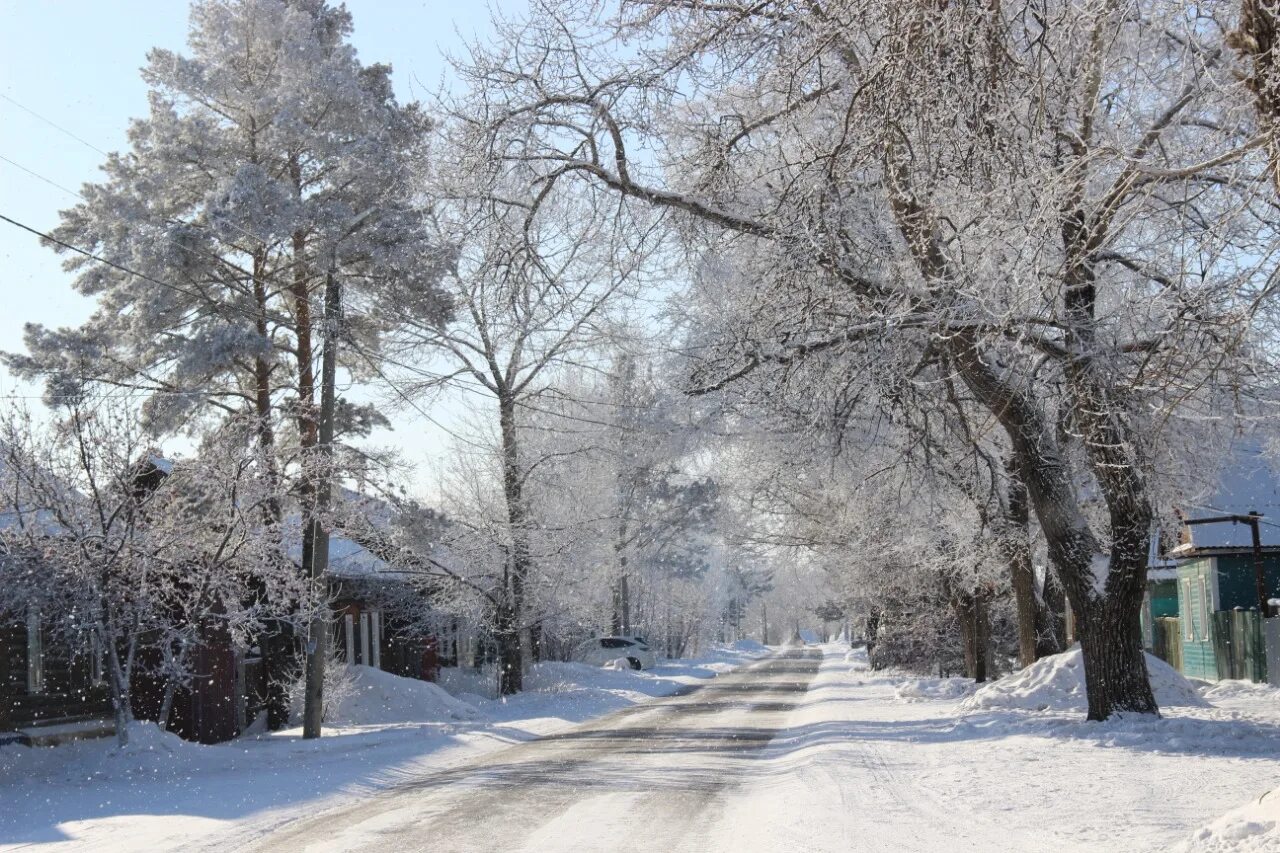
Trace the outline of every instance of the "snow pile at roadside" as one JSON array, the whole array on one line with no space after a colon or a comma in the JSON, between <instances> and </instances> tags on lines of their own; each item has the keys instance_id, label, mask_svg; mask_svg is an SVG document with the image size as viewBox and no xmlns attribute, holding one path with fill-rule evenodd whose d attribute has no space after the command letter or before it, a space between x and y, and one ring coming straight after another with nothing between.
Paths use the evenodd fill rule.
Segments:
<instances>
[{"instance_id":1,"label":"snow pile at roadside","mask_svg":"<svg viewBox=\"0 0 1280 853\"><path fill-rule=\"evenodd\" d=\"M1280 850L1280 789L1277 789L1225 814L1195 831L1190 839L1176 849L1182 853L1256 853Z\"/></svg>"},{"instance_id":2,"label":"snow pile at roadside","mask_svg":"<svg viewBox=\"0 0 1280 853\"><path fill-rule=\"evenodd\" d=\"M905 701L915 701L945 699L953 700L962 698L972 693L976 685L970 679L958 678L919 678L905 681L896 688L895 695Z\"/></svg>"},{"instance_id":3,"label":"snow pile at roadside","mask_svg":"<svg viewBox=\"0 0 1280 853\"><path fill-rule=\"evenodd\" d=\"M844 659L846 663L850 664L850 669L855 671L862 670L870 670L870 664L867 649L864 645L850 650L845 655Z\"/></svg>"},{"instance_id":4,"label":"snow pile at roadside","mask_svg":"<svg viewBox=\"0 0 1280 853\"><path fill-rule=\"evenodd\" d=\"M453 697L437 684L399 676L367 666L356 665L348 667L351 679L351 689L326 709L325 720L336 725L376 725L409 722L463 721L475 718L478 712L474 707Z\"/></svg>"},{"instance_id":5,"label":"snow pile at roadside","mask_svg":"<svg viewBox=\"0 0 1280 853\"><path fill-rule=\"evenodd\" d=\"M1219 682L1207 682L1202 685L1199 690L1201 697L1214 703L1229 700L1252 700L1273 701L1280 705L1280 688L1271 685L1239 680L1224 680Z\"/></svg>"},{"instance_id":6,"label":"snow pile at roadside","mask_svg":"<svg viewBox=\"0 0 1280 853\"><path fill-rule=\"evenodd\" d=\"M1066 652L1044 658L1032 665L986 685L960 704L961 712L1006 709L1037 711L1087 711L1087 700L1082 653L1078 646ZM1148 654L1146 658L1151 683L1158 706L1209 707L1192 683L1162 660Z\"/></svg>"}]
</instances>

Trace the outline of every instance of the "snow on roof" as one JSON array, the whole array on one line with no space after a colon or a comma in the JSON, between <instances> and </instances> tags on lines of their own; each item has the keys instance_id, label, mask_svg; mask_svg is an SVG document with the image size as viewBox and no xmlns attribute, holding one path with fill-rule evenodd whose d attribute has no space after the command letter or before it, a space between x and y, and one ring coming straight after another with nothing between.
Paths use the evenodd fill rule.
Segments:
<instances>
[{"instance_id":1,"label":"snow on roof","mask_svg":"<svg viewBox=\"0 0 1280 853\"><path fill-rule=\"evenodd\" d=\"M1216 487L1192 498L1181 509L1184 518L1196 519L1227 515L1245 515L1255 511L1265 516L1259 527L1263 546L1280 545L1280 473L1258 443L1241 443L1232 449L1226 459ZM1251 525L1230 522L1185 525L1193 548L1252 548ZM1189 550L1182 546L1174 551Z\"/></svg>"},{"instance_id":2,"label":"snow on roof","mask_svg":"<svg viewBox=\"0 0 1280 853\"><path fill-rule=\"evenodd\" d=\"M331 531L329 539L329 564L327 573L336 579L355 580L381 577L385 580L403 580L399 568L378 557L361 544L339 532ZM397 514L395 508L387 501L343 487L336 490L335 500L353 505L358 513L378 528L388 528ZM454 567L457 561L452 553L441 545L432 548L430 557L443 565ZM301 542L300 537L288 547L291 558L301 561ZM290 516L288 526L294 530L300 529L300 516L296 513Z\"/></svg>"}]
</instances>

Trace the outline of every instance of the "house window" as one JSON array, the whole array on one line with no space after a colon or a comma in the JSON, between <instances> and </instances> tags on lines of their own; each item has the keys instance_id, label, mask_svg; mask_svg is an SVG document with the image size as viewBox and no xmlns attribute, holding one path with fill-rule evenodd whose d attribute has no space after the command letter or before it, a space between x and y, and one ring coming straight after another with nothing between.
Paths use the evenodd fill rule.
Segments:
<instances>
[{"instance_id":1,"label":"house window","mask_svg":"<svg viewBox=\"0 0 1280 853\"><path fill-rule=\"evenodd\" d=\"M1211 603L1209 599L1209 593L1207 585L1207 580L1203 575L1199 578L1200 586L1200 607L1201 617L1202 639L1207 642L1210 638Z\"/></svg>"},{"instance_id":2,"label":"house window","mask_svg":"<svg viewBox=\"0 0 1280 853\"><path fill-rule=\"evenodd\" d=\"M354 657L354 623L353 616L349 613L344 615L345 652L347 664L351 664L355 662Z\"/></svg>"},{"instance_id":3,"label":"house window","mask_svg":"<svg viewBox=\"0 0 1280 853\"><path fill-rule=\"evenodd\" d=\"M27 693L32 694L41 694L44 689L43 652L39 610L32 608L27 611Z\"/></svg>"},{"instance_id":4,"label":"house window","mask_svg":"<svg viewBox=\"0 0 1280 853\"><path fill-rule=\"evenodd\" d=\"M372 654L371 661L371 665L375 668L381 669L380 653L381 639L381 627L380 612L375 610L370 612L371 628L371 650Z\"/></svg>"},{"instance_id":5,"label":"house window","mask_svg":"<svg viewBox=\"0 0 1280 853\"><path fill-rule=\"evenodd\" d=\"M1181 601L1181 610L1183 610L1183 639L1191 640L1196 639L1196 626L1193 625L1192 618L1192 581L1184 577L1183 582L1183 601Z\"/></svg>"}]
</instances>

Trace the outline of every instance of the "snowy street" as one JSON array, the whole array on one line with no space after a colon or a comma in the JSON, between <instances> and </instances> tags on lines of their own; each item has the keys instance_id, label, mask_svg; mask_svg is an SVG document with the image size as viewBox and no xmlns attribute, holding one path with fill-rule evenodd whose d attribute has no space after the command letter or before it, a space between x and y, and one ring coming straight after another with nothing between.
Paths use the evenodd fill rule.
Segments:
<instances>
[{"instance_id":1,"label":"snowy street","mask_svg":"<svg viewBox=\"0 0 1280 853\"><path fill-rule=\"evenodd\" d=\"M991 710L957 714L959 680L915 679L867 671L860 652L832 644L818 649L789 649L679 696L652 700L532 742L511 747L441 772L410 774L377 795L334 805L321 814L298 808L294 819L258 838L241 830L233 843L261 850L606 850L652 851L776 850L1005 850L1070 851L1178 849L1198 826L1276 786L1280 771L1273 752L1279 730L1274 692L1219 690L1215 708L1168 708L1165 719L1089 724L1075 714ZM218 836L208 849L225 848L226 837Z\"/></svg>"}]
</instances>

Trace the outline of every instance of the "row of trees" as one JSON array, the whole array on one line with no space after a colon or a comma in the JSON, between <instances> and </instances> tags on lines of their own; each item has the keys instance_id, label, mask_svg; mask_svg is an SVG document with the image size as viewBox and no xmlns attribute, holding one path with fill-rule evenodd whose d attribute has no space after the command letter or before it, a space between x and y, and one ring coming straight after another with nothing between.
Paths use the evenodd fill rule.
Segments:
<instances>
[{"instance_id":1,"label":"row of trees","mask_svg":"<svg viewBox=\"0 0 1280 853\"><path fill-rule=\"evenodd\" d=\"M1153 524L1168 507L1164 479L1194 423L1202 434L1267 414L1271 396L1276 242L1274 9L1262 3L1094 2L903 3L866 0L819 2L549 2L470 58L471 112L486 117L488 151L539 190L575 185L662 213L697 263L689 391L727 396L749 418L765 412L824 433L829 458L855 443L871 419L926 458L943 504L962 496L972 505L972 535L1005 541L1011 582L1028 611L1022 489L1057 579L1078 619L1092 719L1156 710L1136 627Z\"/></svg>"},{"instance_id":2,"label":"row of trees","mask_svg":"<svg viewBox=\"0 0 1280 853\"><path fill-rule=\"evenodd\" d=\"M27 353L7 360L23 377L45 380L50 401L78 405L107 389L148 393L141 422L154 435L218 436L236 423L269 495L260 515L265 528L298 526L301 577L324 576L335 484L383 478L389 461L359 441L386 420L340 393L356 385L423 419L440 394L473 394L489 417L457 453L441 490L456 525L444 559L411 523L369 541L411 568L424 593L451 598L492 627L503 693L520 690L527 639L547 627L661 631L668 650L679 650L710 621L742 622L745 600L783 593L770 563L783 553L829 571L845 612L949 612L963 630L969 671L981 678L999 601L1011 600L1018 658L1024 664L1053 647L1058 593L1070 600L1084 652L1091 718L1156 710L1136 627L1153 527L1238 428L1267 418L1272 397L1277 183L1273 9L1263 4L1091 2L754 2L541 0L455 64L462 88L425 108L395 101L388 67L360 64L350 44L351 16L318 0L203 0L193 6L190 56L155 50L144 72L153 89L151 112L52 236L98 311L80 329L29 329ZM323 611L310 644L308 734L319 734ZM270 666L287 669L296 618L260 627ZM639 343L660 336L675 342L657 359ZM265 583L255 600L282 601Z\"/></svg>"},{"instance_id":3,"label":"row of trees","mask_svg":"<svg viewBox=\"0 0 1280 853\"><path fill-rule=\"evenodd\" d=\"M16 521L3 535L6 605L11 612L75 592L69 635L88 627L112 660L112 692L121 721L129 719L130 672L140 642L162 650L173 690L191 676L181 654L212 619L243 646L259 646L268 672L270 727L286 725L299 654L306 653L306 735L320 734L328 625L325 577L330 532L338 529L399 569L417 595L486 626L498 648L501 692L518 691L529 639L560 624L559 635L658 628L670 653L682 651L725 606L716 593L729 559L712 534L719 503L714 479L686 471L693 438L647 357L632 355L628 304L653 280L658 218L589 191L538 188L535 171L514 169L482 144L490 117L442 100L430 110L396 101L387 66L361 64L350 44L351 15L320 0L204 0L193 3L188 54L155 49L142 72L151 89L150 114L130 124L128 150L106 159L104 180L87 186L48 239L98 310L79 328L27 327L27 352L5 356L10 370L44 384L55 423L48 431L14 414L8 428L5 509ZM361 440L386 423L386 407L423 418L438 393L461 389L490 399L494 429L460 450L444 495L453 524L389 489L375 506L336 497L336 488L356 483L375 491L398 478L396 459ZM135 482L152 447L192 445L162 485L140 492ZM355 404L349 389L378 404Z\"/></svg>"}]
</instances>

